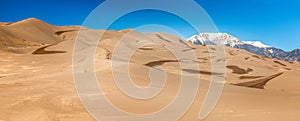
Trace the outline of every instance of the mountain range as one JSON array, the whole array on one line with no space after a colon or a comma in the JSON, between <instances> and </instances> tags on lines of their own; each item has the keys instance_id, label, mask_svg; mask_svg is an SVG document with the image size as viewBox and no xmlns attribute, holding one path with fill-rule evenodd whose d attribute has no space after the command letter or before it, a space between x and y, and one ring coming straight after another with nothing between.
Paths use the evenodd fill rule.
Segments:
<instances>
[{"instance_id":1,"label":"mountain range","mask_svg":"<svg viewBox=\"0 0 300 121\"><path fill-rule=\"evenodd\" d=\"M300 61L300 49L296 49L292 51L288 52L285 51L281 49L266 45L259 41L251 42L253 41L243 41L227 33L202 33L198 35L194 35L186 40L195 44L202 45L223 45L246 50L252 53L268 57L288 61Z\"/></svg>"}]
</instances>

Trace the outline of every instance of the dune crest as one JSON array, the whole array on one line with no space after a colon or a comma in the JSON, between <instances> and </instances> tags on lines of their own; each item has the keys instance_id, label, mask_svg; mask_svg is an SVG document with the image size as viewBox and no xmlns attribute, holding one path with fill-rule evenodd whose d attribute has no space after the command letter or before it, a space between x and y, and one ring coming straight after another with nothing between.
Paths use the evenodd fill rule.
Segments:
<instances>
[{"instance_id":1,"label":"dune crest","mask_svg":"<svg viewBox=\"0 0 300 121\"><path fill-rule=\"evenodd\" d=\"M64 39L59 36L63 33L60 32L74 31L78 31L79 27L69 26L71 27L59 27L51 25L41 20L34 18L31 18L23 20L20 21L3 24L0 28L0 44L1 50L12 52L14 52L18 51L18 53L32 53L34 50L43 46L49 45L56 44L63 41L63 40Z\"/></svg>"}]
</instances>

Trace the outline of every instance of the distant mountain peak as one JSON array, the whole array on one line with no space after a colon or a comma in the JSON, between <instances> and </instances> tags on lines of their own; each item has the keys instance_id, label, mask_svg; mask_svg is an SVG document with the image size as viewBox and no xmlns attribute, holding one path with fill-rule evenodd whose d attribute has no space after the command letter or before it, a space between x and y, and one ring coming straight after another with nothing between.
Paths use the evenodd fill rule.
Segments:
<instances>
[{"instance_id":1,"label":"distant mountain peak","mask_svg":"<svg viewBox=\"0 0 300 121\"><path fill-rule=\"evenodd\" d=\"M194 35L186 40L195 44L202 45L223 45L232 47L246 50L255 54L256 54L273 58L275 58L288 61L300 61L300 49L289 52L286 52L280 49L270 46L266 45L259 41L242 41L236 37L233 36L227 33L202 33L198 35Z\"/></svg>"},{"instance_id":2,"label":"distant mountain peak","mask_svg":"<svg viewBox=\"0 0 300 121\"><path fill-rule=\"evenodd\" d=\"M238 39L238 38L231 35L227 33L200 33L202 34L192 36L192 37L187 40L194 43L202 43L204 45L209 45L213 43L213 44L218 45L225 45L233 47L236 45L247 44L252 45L256 47L264 48L268 48L272 46L270 46L266 45L259 41L242 41ZM205 44L205 43L209 43L210 44Z\"/></svg>"}]
</instances>

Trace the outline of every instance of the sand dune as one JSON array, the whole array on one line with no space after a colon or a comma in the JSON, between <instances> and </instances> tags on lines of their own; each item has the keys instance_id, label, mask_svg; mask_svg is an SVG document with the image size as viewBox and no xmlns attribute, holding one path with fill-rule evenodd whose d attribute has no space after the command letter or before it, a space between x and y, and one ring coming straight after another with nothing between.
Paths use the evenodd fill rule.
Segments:
<instances>
[{"instance_id":1,"label":"sand dune","mask_svg":"<svg viewBox=\"0 0 300 121\"><path fill-rule=\"evenodd\" d=\"M79 54L85 55L89 50L90 45L88 40L100 33L105 34L97 46L95 59L96 73L100 86L102 87L107 97L111 100L113 104L125 111L138 114L144 114L153 112L161 109L173 99L177 92L180 86L181 71L193 74L201 74L200 79L200 83L197 96L191 107L187 112L180 120L185 121L194 121L198 120L199 110L206 94L212 75L220 74L211 69L211 58L208 47L191 44L179 37L163 33L153 33L143 34L131 29L119 31L114 31L92 30L84 28L81 34L91 35L89 36L84 36L86 47L79 51ZM72 74L72 62L73 46L78 33L79 27L74 26L70 27L59 27L48 24L40 20L31 18L21 21L8 24L1 24L0 29L0 43L1 47L0 56L0 62L1 66L0 71L0 120L25 121L38 120L42 121L47 120L71 121L94 120L92 116L86 111L79 98L76 92ZM226 53L226 59L217 59L218 62L226 61L227 68L225 88L220 101L216 107L206 120L209 121L280 121L284 120L293 121L298 121L300 118L300 97L300 83L297 77L300 71L300 64L296 62L291 63L255 55L246 51L228 47L225 47ZM133 55L130 60L128 72L136 85L143 87L147 87L151 82L148 75L150 70L159 66L165 70L167 75L165 88L159 95L152 99L147 101L136 100L125 96L115 84L111 66L113 57L119 63L125 62L125 58L121 55L116 57L111 56L116 51L115 49L121 40L126 45L119 47L125 51L130 51L135 50L136 43L141 43L146 41L158 43L140 47ZM193 50L196 52L196 60L177 59L166 47L172 47L183 53ZM199 70L181 69L179 62L195 62L199 64ZM77 73L82 73L92 71L87 69L82 72L79 69ZM79 64L85 63L86 60L82 59ZM126 73L119 70L121 74Z\"/></svg>"},{"instance_id":2,"label":"sand dune","mask_svg":"<svg viewBox=\"0 0 300 121\"><path fill-rule=\"evenodd\" d=\"M60 38L58 33L64 31L78 30L80 28L76 27L57 27L49 24L40 20L34 18L30 18L21 21L8 23L6 24L2 24L0 27L0 44L1 50L13 52L18 53L27 53L33 49L36 49L36 47L59 43L60 42L64 40Z\"/></svg>"},{"instance_id":3,"label":"sand dune","mask_svg":"<svg viewBox=\"0 0 300 121\"><path fill-rule=\"evenodd\" d=\"M0 25L4 25L8 23L6 22L0 22Z\"/></svg>"}]
</instances>

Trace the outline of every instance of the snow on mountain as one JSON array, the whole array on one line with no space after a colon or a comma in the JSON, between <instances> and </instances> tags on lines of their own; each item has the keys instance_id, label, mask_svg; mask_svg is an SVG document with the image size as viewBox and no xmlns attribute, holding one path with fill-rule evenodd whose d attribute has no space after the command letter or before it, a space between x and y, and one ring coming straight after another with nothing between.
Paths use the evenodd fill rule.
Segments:
<instances>
[{"instance_id":1,"label":"snow on mountain","mask_svg":"<svg viewBox=\"0 0 300 121\"><path fill-rule=\"evenodd\" d=\"M237 38L229 34L225 33L204 33L197 35L193 36L188 39L187 40L195 44L208 45L225 45L233 47L238 44L242 44L244 43Z\"/></svg>"},{"instance_id":2,"label":"snow on mountain","mask_svg":"<svg viewBox=\"0 0 300 121\"><path fill-rule=\"evenodd\" d=\"M273 53L275 52L271 49L269 49L268 52Z\"/></svg>"},{"instance_id":3,"label":"snow on mountain","mask_svg":"<svg viewBox=\"0 0 300 121\"><path fill-rule=\"evenodd\" d=\"M267 48L272 47L267 45L266 45L259 41L254 41L256 42L250 41L243 41L244 43L252 45L258 47L263 48Z\"/></svg>"},{"instance_id":4,"label":"snow on mountain","mask_svg":"<svg viewBox=\"0 0 300 121\"><path fill-rule=\"evenodd\" d=\"M242 41L235 37L229 34L225 33L203 33L201 34L192 36L186 40L195 44L202 45L223 45L241 49L243 49L252 53L256 54L273 58L275 58L288 61L299 61L300 63L300 49L289 52L286 52L280 49L266 45L261 42L257 41Z\"/></svg>"},{"instance_id":5,"label":"snow on mountain","mask_svg":"<svg viewBox=\"0 0 300 121\"><path fill-rule=\"evenodd\" d=\"M233 47L237 45L246 44L252 45L256 47L265 48L267 48L272 47L266 45L261 42L257 41L254 42L250 41L242 41L235 37L227 33L202 33L198 35L195 35L187 39L189 41L195 44L206 45L225 45Z\"/></svg>"}]
</instances>

